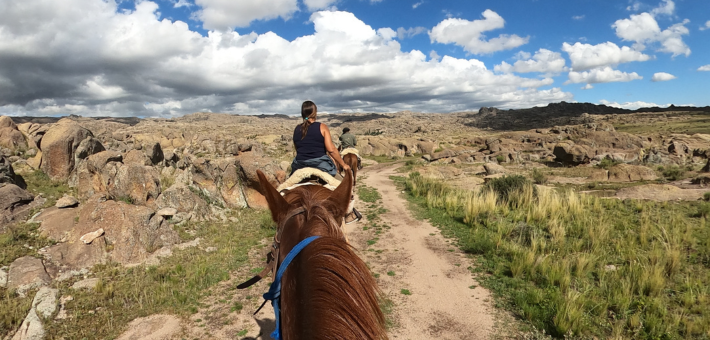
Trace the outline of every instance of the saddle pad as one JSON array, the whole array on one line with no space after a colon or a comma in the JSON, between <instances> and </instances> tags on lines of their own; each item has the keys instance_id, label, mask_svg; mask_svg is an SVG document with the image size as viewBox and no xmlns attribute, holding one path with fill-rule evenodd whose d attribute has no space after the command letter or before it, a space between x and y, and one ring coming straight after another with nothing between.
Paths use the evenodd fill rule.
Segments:
<instances>
[{"instance_id":1,"label":"saddle pad","mask_svg":"<svg viewBox=\"0 0 710 340\"><path fill-rule=\"evenodd\" d=\"M299 186L306 185L312 185L312 183L300 183L306 179L311 178L311 176L315 176L321 179L327 183L323 186L330 190L334 190L341 182L329 174L319 169L313 168L303 168L297 170L287 179L283 183L278 186L277 191L280 192L287 190L290 190Z\"/></svg>"}]
</instances>

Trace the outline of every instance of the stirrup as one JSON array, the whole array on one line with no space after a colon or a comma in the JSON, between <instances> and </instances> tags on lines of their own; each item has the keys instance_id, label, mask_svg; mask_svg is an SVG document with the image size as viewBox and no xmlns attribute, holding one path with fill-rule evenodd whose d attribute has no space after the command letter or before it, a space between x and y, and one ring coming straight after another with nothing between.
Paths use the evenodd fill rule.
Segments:
<instances>
[{"instance_id":1,"label":"stirrup","mask_svg":"<svg viewBox=\"0 0 710 340\"><path fill-rule=\"evenodd\" d=\"M345 217L345 224L349 224L360 221L362 219L362 215L354 208L353 208L352 212ZM352 220L348 221L349 218L352 218Z\"/></svg>"}]
</instances>

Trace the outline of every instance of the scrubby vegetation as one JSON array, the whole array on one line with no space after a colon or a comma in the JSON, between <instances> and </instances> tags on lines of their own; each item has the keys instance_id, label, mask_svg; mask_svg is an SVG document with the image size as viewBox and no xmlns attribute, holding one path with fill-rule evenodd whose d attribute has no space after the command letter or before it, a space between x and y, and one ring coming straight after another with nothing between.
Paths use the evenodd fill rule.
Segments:
<instances>
[{"instance_id":1,"label":"scrubby vegetation","mask_svg":"<svg viewBox=\"0 0 710 340\"><path fill-rule=\"evenodd\" d=\"M66 306L70 318L59 323L51 322L46 325L49 338L63 339L101 339L114 338L122 332L126 324L135 318L157 313L170 313L184 316L193 314L202 306L200 302L216 284L230 278L230 272L244 266L248 259L248 251L259 244L260 240L272 236L274 231L269 212L254 210L234 211L234 217L239 223L209 223L189 224L181 227L185 231L180 234L201 239L200 247L194 247L183 250L175 250L173 256L163 259L159 265L128 268L113 263L95 266L91 271L100 281L94 291L77 291L70 288L74 280L53 283L53 288L59 288L62 295L71 295L74 299L68 302ZM34 294L28 294L28 298L18 298L15 292L0 287L0 336L8 329L16 329L25 317ZM36 238L30 237L35 230L31 229L17 230L24 235L9 243L14 249L22 248L25 242L33 243ZM9 248L5 241L0 241L3 256ZM205 247L216 247L216 252L205 252ZM15 254L8 258L21 255Z\"/></svg>"},{"instance_id":2,"label":"scrubby vegetation","mask_svg":"<svg viewBox=\"0 0 710 340\"><path fill-rule=\"evenodd\" d=\"M479 258L477 270L488 274L480 276L483 285L493 290L500 302L532 326L556 337L632 339L710 339L710 238L705 203L676 203L610 200L578 194L574 192L540 188L536 195L532 184L521 179L502 178L489 183L488 189L477 192L458 190L414 173L407 179L400 179L400 184L407 188L416 213L441 228L443 234L458 239L459 247Z\"/></svg>"}]
</instances>

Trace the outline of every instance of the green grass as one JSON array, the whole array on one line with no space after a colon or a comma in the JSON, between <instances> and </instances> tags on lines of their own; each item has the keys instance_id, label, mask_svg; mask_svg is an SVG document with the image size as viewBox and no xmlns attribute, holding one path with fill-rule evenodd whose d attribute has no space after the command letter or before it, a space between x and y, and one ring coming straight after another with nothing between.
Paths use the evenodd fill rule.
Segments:
<instances>
[{"instance_id":1,"label":"green grass","mask_svg":"<svg viewBox=\"0 0 710 340\"><path fill-rule=\"evenodd\" d=\"M396 275L394 271L388 271L387 274L389 276L394 276Z\"/></svg>"},{"instance_id":2,"label":"green grass","mask_svg":"<svg viewBox=\"0 0 710 340\"><path fill-rule=\"evenodd\" d=\"M357 188L357 193L359 197L363 202L370 203L374 203L381 199L381 195L379 193L375 188L369 187L365 185L359 185Z\"/></svg>"},{"instance_id":3,"label":"green grass","mask_svg":"<svg viewBox=\"0 0 710 340\"><path fill-rule=\"evenodd\" d=\"M72 318L58 322L49 322L45 326L50 339L108 339L117 337L131 320L157 313L168 313L183 316L191 315L203 307L200 301L207 296L215 285L230 278L230 273L248 263L248 251L259 244L260 240L273 236L273 229L262 227L263 215L268 215L269 211L241 210L234 213L240 222L231 224L206 223L192 225L196 232L194 236L202 238L201 246L214 246L219 250L209 253L197 247L173 251L173 256L163 259L159 266L142 266L127 268L114 263L95 266L91 273L101 280L94 291L75 291L70 288L74 280L53 283L53 287L60 289L61 295L71 295L75 299L66 303L67 312ZM13 292L0 288L0 337L12 328L16 328L27 313L32 300L32 293L25 299L16 298ZM235 303L230 307L234 311L239 310L240 304ZM16 239L11 244L24 242ZM0 251L5 252L7 247L3 246Z\"/></svg>"},{"instance_id":4,"label":"green grass","mask_svg":"<svg viewBox=\"0 0 710 340\"><path fill-rule=\"evenodd\" d=\"M39 224L20 223L22 224L12 225L8 226L4 233L0 234L0 267L4 266L8 266L16 259L24 256L36 254L38 249L54 244L54 242L44 237L40 237L38 230Z\"/></svg>"},{"instance_id":5,"label":"green grass","mask_svg":"<svg viewBox=\"0 0 710 340\"><path fill-rule=\"evenodd\" d=\"M404 295L411 295L412 293L407 289L401 289L400 293Z\"/></svg>"},{"instance_id":6,"label":"green grass","mask_svg":"<svg viewBox=\"0 0 710 340\"><path fill-rule=\"evenodd\" d=\"M710 248L710 229L707 223L710 207L698 202L652 202L629 200L608 200L565 191L543 190L535 197L527 190L516 191L511 197L515 204L498 201L497 197L448 188L440 183L414 175L407 179L397 178L398 185L407 189L412 209L418 218L427 219L440 228L443 236L455 238L462 250L477 257L476 271L485 274L479 276L480 284L494 292L498 304L508 309L526 324L556 337L634 339L710 339Z\"/></svg>"},{"instance_id":7,"label":"green grass","mask_svg":"<svg viewBox=\"0 0 710 340\"><path fill-rule=\"evenodd\" d=\"M678 133L693 134L697 133L706 134L710 134L710 112L685 112L681 114L691 117L689 119L681 121L668 121L660 119L653 122L646 122L635 124L614 124L616 131L621 132L625 132L635 134L662 133ZM672 113L666 113L667 116L672 116Z\"/></svg>"},{"instance_id":8,"label":"green grass","mask_svg":"<svg viewBox=\"0 0 710 340\"><path fill-rule=\"evenodd\" d=\"M65 194L73 194L73 190L64 182L51 180L47 174L40 170L35 171L22 176L26 183L28 191L35 195L42 194L47 200L43 207L55 206L56 200L60 198Z\"/></svg>"}]
</instances>

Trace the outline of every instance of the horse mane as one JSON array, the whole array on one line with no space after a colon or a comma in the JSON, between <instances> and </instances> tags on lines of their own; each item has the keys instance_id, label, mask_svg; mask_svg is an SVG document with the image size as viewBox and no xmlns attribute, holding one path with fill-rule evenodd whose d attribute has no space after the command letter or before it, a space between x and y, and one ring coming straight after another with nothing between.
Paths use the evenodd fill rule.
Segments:
<instances>
[{"instance_id":1,"label":"horse mane","mask_svg":"<svg viewBox=\"0 0 710 340\"><path fill-rule=\"evenodd\" d=\"M369 339L380 340L387 339L384 316L379 306L378 299L380 292L368 267L347 242L334 213L342 213L328 197L333 192L318 186L305 186L289 191L284 197L291 207L300 206L306 210L305 214L296 215L282 226L284 231L282 241L286 251L293 247L284 243L297 242L309 236L317 235L321 236L305 248L292 262L283 276L281 297L282 301L282 333L285 339ZM298 240L287 240L288 230L297 231L292 234Z\"/></svg>"}]
</instances>

